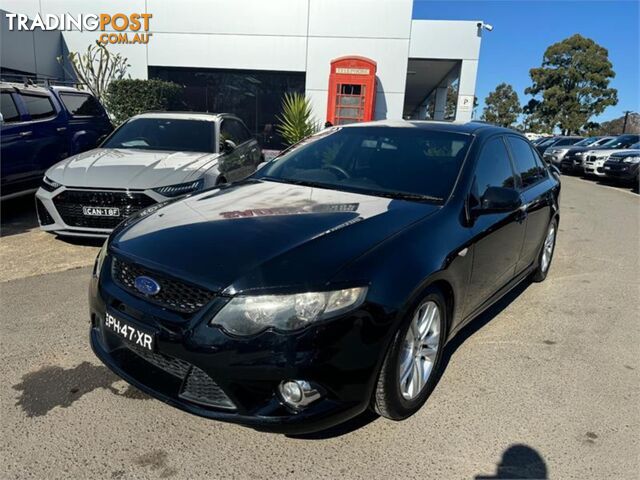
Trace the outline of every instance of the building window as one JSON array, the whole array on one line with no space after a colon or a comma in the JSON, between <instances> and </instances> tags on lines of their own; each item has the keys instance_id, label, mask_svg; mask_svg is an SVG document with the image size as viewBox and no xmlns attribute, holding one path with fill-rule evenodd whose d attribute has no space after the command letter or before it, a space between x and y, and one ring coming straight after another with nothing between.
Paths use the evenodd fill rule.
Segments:
<instances>
[{"instance_id":1,"label":"building window","mask_svg":"<svg viewBox=\"0 0 640 480\"><path fill-rule=\"evenodd\" d=\"M217 113L232 113L243 120L251 133L260 143L263 148L278 150L284 148L281 137L277 134L276 127L281 110L281 105L284 94L288 92L305 92L305 72L290 72L247 70L213 69L149 66L148 77L175 82L185 87L184 108L188 110Z\"/></svg>"}]
</instances>

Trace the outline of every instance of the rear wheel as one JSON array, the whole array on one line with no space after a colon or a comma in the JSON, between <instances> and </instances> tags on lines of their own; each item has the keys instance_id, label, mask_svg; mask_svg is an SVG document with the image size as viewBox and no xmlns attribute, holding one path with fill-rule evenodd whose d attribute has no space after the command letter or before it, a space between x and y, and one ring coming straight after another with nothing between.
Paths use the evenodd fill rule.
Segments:
<instances>
[{"instance_id":1,"label":"rear wheel","mask_svg":"<svg viewBox=\"0 0 640 480\"><path fill-rule=\"evenodd\" d=\"M552 260L555 247L557 233L558 223L556 218L554 218L549 225L545 239L543 243L541 251L538 258L538 265L532 276L532 280L535 282L541 282L546 279Z\"/></svg>"},{"instance_id":2,"label":"rear wheel","mask_svg":"<svg viewBox=\"0 0 640 480\"><path fill-rule=\"evenodd\" d=\"M446 329L446 311L444 298L438 290L434 289L428 291L418 304L405 319L387 353L379 376L373 401L374 410L382 416L394 420L402 420L412 415L424 404L434 387L441 361Z\"/></svg>"}]
</instances>

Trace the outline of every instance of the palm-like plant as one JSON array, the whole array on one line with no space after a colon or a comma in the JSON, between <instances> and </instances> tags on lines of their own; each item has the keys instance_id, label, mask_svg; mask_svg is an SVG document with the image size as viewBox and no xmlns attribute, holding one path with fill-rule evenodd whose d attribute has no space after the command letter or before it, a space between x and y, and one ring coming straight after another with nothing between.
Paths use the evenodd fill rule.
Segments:
<instances>
[{"instance_id":1,"label":"palm-like plant","mask_svg":"<svg viewBox=\"0 0 640 480\"><path fill-rule=\"evenodd\" d=\"M282 113L277 118L280 123L277 128L278 133L282 136L285 142L290 145L296 143L306 137L315 133L319 130L319 124L314 118L312 114L312 108L309 99L300 93L295 92L293 93L285 93L282 103Z\"/></svg>"}]
</instances>

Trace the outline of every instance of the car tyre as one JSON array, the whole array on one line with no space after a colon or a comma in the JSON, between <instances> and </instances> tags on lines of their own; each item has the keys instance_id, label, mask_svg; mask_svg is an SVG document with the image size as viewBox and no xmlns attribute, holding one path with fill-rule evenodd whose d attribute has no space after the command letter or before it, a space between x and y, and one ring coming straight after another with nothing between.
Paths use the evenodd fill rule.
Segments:
<instances>
[{"instance_id":1,"label":"car tyre","mask_svg":"<svg viewBox=\"0 0 640 480\"><path fill-rule=\"evenodd\" d=\"M381 369L372 401L373 408L379 415L392 420L403 420L417 412L427 400L437 382L441 365L448 318L445 299L439 289L429 288L403 320L387 352ZM436 308L437 321L433 318L427 327L428 318L421 323L417 319L422 315L432 315L425 310ZM407 367L411 368L411 375L417 374L413 389L406 379ZM424 326L424 331L419 332L419 325ZM424 375L426 368L428 373ZM419 348L418 343L422 344Z\"/></svg>"},{"instance_id":2,"label":"car tyre","mask_svg":"<svg viewBox=\"0 0 640 480\"><path fill-rule=\"evenodd\" d=\"M554 218L550 223L537 260L537 265L532 275L532 281L537 282L541 282L545 280L549 271L555 250L555 245L557 236L558 226L557 218Z\"/></svg>"}]
</instances>

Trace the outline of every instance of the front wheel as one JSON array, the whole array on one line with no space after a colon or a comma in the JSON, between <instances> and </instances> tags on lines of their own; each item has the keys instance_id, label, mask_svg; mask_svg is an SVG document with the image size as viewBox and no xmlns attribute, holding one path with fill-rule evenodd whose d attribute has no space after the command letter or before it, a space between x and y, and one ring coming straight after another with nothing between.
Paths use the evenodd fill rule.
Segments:
<instances>
[{"instance_id":1,"label":"front wheel","mask_svg":"<svg viewBox=\"0 0 640 480\"><path fill-rule=\"evenodd\" d=\"M394 420L402 420L414 414L426 401L434 386L440 366L445 336L446 320L445 299L438 290L433 289L428 292L410 313L397 333L386 355L378 380L373 400L373 407L379 415Z\"/></svg>"},{"instance_id":2,"label":"front wheel","mask_svg":"<svg viewBox=\"0 0 640 480\"><path fill-rule=\"evenodd\" d=\"M549 225L545 239L543 243L541 251L538 258L538 264L532 276L532 280L535 282L541 282L546 279L553 256L556 241L558 222L556 218L554 218Z\"/></svg>"}]
</instances>

